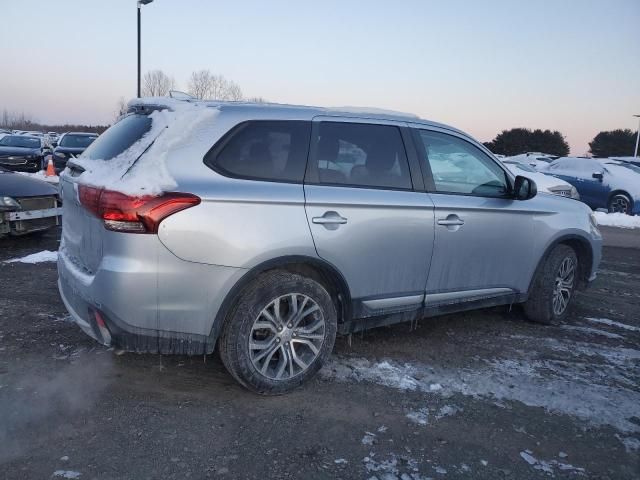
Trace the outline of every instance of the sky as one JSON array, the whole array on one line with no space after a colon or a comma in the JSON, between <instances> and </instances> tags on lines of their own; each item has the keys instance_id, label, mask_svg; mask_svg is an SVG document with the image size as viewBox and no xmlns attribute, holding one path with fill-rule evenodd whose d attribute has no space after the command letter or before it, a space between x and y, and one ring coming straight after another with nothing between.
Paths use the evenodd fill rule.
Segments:
<instances>
[{"instance_id":1,"label":"sky","mask_svg":"<svg viewBox=\"0 0 640 480\"><path fill-rule=\"evenodd\" d=\"M640 0L478 0L330 0L316 1L286 0L159 0L142 7L142 69L161 69L176 79L178 89L186 90L191 72L205 68L239 83L246 97L259 96L273 102L326 106L369 106L404 111L460 128L481 141L492 140L503 129L519 127L559 130L565 135L575 156L588 152L588 142L601 130L638 127L633 114L640 114ZM120 96L130 99L136 96L136 0L0 0L0 59L0 109L23 112L44 123L112 123Z\"/></svg>"}]
</instances>

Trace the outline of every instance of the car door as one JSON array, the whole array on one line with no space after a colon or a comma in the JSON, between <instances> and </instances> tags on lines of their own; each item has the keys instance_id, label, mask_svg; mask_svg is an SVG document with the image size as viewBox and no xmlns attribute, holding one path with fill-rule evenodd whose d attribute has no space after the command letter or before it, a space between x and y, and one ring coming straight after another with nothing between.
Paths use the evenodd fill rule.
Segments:
<instances>
[{"instance_id":1,"label":"car door","mask_svg":"<svg viewBox=\"0 0 640 480\"><path fill-rule=\"evenodd\" d=\"M433 204L424 191L420 170L410 136L404 123L332 117L316 117L313 122L311 151L305 183L306 213L318 255L340 271L349 285L356 317L414 309L422 306L427 275L432 254L434 230Z\"/></svg>"},{"instance_id":2,"label":"car door","mask_svg":"<svg viewBox=\"0 0 640 480\"><path fill-rule=\"evenodd\" d=\"M425 172L425 184L434 205L435 221L435 234L434 251L426 288L425 306L434 306L505 295L526 291L536 259L528 253L532 251L535 208L532 204L510 198L510 179L503 167L480 147L465 136L443 129L418 128L413 131L417 149Z\"/></svg>"},{"instance_id":3,"label":"car door","mask_svg":"<svg viewBox=\"0 0 640 480\"><path fill-rule=\"evenodd\" d=\"M607 181L606 183L603 178L595 178L593 174L602 174L604 178L607 173L605 167L597 161L584 158L564 158L556 161L551 164L547 171L554 176L566 181L574 186L578 191L581 201L593 208L606 208L609 190Z\"/></svg>"}]
</instances>

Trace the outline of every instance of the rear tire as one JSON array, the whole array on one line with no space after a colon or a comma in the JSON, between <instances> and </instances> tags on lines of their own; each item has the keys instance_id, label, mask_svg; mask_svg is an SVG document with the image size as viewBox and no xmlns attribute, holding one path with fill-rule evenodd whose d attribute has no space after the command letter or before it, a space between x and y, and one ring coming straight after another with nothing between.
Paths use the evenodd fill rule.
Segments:
<instances>
[{"instance_id":1,"label":"rear tire","mask_svg":"<svg viewBox=\"0 0 640 480\"><path fill-rule=\"evenodd\" d=\"M316 374L330 354L334 345L337 327L337 317L335 305L326 289L316 281L300 275L282 271L271 271L260 276L249 284L241 293L227 318L218 343L221 358L228 371L240 384L259 394L274 395L286 393L300 386Z\"/></svg>"},{"instance_id":2,"label":"rear tire","mask_svg":"<svg viewBox=\"0 0 640 480\"><path fill-rule=\"evenodd\" d=\"M531 288L528 300L524 304L525 314L529 320L544 324L554 324L560 322L567 315L574 295L575 287L578 277L578 262L576 252L568 245L560 244L552 250L537 273Z\"/></svg>"},{"instance_id":3,"label":"rear tire","mask_svg":"<svg viewBox=\"0 0 640 480\"><path fill-rule=\"evenodd\" d=\"M633 202L628 194L621 192L614 195L609 199L608 208L609 213L622 213L630 215L632 211L633 207Z\"/></svg>"}]
</instances>

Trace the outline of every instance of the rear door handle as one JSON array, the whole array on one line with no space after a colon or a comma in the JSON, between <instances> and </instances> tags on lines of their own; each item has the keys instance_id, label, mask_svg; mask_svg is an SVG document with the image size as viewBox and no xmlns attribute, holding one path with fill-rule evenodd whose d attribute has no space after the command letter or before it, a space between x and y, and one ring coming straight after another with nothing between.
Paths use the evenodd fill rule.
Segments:
<instances>
[{"instance_id":1,"label":"rear door handle","mask_svg":"<svg viewBox=\"0 0 640 480\"><path fill-rule=\"evenodd\" d=\"M459 219L440 219L437 221L438 225L449 226L460 226L464 225L464 221L458 218Z\"/></svg>"},{"instance_id":2,"label":"rear door handle","mask_svg":"<svg viewBox=\"0 0 640 480\"><path fill-rule=\"evenodd\" d=\"M445 218L441 218L437 220L437 224L443 226L447 227L448 230L454 231L464 225L464 221L454 214L450 214Z\"/></svg>"},{"instance_id":3,"label":"rear door handle","mask_svg":"<svg viewBox=\"0 0 640 480\"><path fill-rule=\"evenodd\" d=\"M329 229L336 229L339 225L347 223L347 218L343 217L334 211L327 211L321 216L312 218L312 223L317 224L323 225Z\"/></svg>"}]
</instances>

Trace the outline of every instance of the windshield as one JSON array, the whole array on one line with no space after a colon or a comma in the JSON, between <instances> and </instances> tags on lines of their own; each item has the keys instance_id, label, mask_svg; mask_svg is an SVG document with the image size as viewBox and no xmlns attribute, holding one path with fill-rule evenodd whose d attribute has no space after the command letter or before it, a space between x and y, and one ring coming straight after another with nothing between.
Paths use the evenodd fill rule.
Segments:
<instances>
[{"instance_id":1,"label":"windshield","mask_svg":"<svg viewBox=\"0 0 640 480\"><path fill-rule=\"evenodd\" d=\"M41 147L41 142L39 138L13 135L9 135L1 138L0 141L0 146L9 146L23 148L28 148L37 149Z\"/></svg>"},{"instance_id":2,"label":"windshield","mask_svg":"<svg viewBox=\"0 0 640 480\"><path fill-rule=\"evenodd\" d=\"M82 135L66 134L63 138L59 145L59 146L63 147L74 148L86 148L98 137L87 135Z\"/></svg>"},{"instance_id":3,"label":"windshield","mask_svg":"<svg viewBox=\"0 0 640 480\"><path fill-rule=\"evenodd\" d=\"M126 150L137 141L141 139L144 134L148 132L151 127L152 121L148 116L136 114L127 116L122 119L108 129L83 153L82 157L97 160L110 160Z\"/></svg>"}]
</instances>

